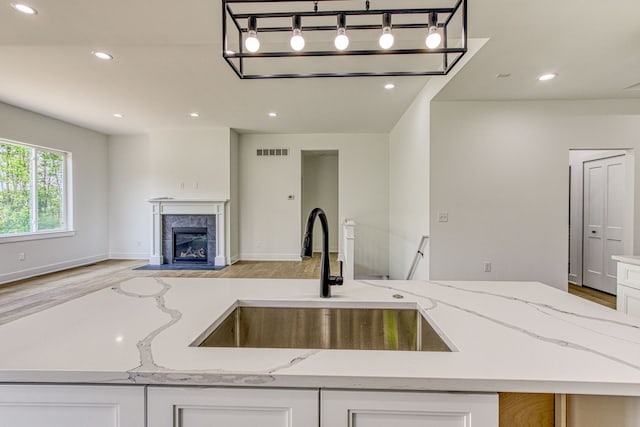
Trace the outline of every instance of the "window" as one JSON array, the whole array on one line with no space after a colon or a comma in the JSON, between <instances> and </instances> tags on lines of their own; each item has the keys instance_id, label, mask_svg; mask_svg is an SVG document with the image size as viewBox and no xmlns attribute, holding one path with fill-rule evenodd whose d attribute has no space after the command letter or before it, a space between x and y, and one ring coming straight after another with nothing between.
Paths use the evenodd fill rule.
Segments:
<instances>
[{"instance_id":1,"label":"window","mask_svg":"<svg viewBox=\"0 0 640 427\"><path fill-rule=\"evenodd\" d=\"M4 140L0 140L0 236L37 233L68 230L67 218L68 216L66 186L68 153Z\"/></svg>"}]
</instances>

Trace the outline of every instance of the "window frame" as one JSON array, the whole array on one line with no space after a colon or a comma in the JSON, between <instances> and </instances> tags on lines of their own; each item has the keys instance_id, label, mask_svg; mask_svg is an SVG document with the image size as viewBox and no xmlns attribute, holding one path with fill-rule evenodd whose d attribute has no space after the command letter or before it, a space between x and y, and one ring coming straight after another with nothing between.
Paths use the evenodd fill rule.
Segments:
<instances>
[{"instance_id":1,"label":"window frame","mask_svg":"<svg viewBox=\"0 0 640 427\"><path fill-rule=\"evenodd\" d=\"M75 232L73 224L72 183L71 179L72 175L72 153L63 150L31 144L0 137L0 143L14 145L27 148L33 150L30 157L31 176L30 201L30 231L25 232L0 234L0 243L5 243L31 240L74 236ZM38 230L38 182L37 178L38 170L38 153L47 153L61 156L63 164L62 178L61 211L61 217L62 227L45 230Z\"/></svg>"}]
</instances>

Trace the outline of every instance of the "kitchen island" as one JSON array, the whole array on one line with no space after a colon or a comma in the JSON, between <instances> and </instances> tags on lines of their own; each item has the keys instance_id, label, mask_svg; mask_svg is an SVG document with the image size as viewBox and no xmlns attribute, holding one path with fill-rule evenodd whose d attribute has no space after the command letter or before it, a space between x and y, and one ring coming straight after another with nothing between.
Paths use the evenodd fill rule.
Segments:
<instances>
[{"instance_id":1,"label":"kitchen island","mask_svg":"<svg viewBox=\"0 0 640 427\"><path fill-rule=\"evenodd\" d=\"M5 390L17 383L75 384L69 387L116 385L126 390L137 385L159 385L144 388L151 405L155 393L163 394L163 386L181 386L187 394L191 385L224 391L246 393L308 391L315 397L319 390L399 393L411 396L420 391L439 400L442 396L466 396L481 406L497 392L532 392L566 394L640 396L640 319L636 319L536 282L347 281L330 299L318 298L318 280L137 278L0 326L0 379ZM356 306L418 308L453 351L439 352L196 347L220 317L239 304L269 306ZM345 396L326 396L325 402L348 402ZM168 397L157 396L159 402Z\"/></svg>"}]
</instances>

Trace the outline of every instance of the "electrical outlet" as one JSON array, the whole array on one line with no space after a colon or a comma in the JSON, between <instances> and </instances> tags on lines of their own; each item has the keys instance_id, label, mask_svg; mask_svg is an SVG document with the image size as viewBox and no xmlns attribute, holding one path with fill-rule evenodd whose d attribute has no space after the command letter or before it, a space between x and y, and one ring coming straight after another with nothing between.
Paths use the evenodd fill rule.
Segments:
<instances>
[{"instance_id":1,"label":"electrical outlet","mask_svg":"<svg viewBox=\"0 0 640 427\"><path fill-rule=\"evenodd\" d=\"M491 262L484 262L483 265L483 271L486 272L491 272L492 265Z\"/></svg>"},{"instance_id":2,"label":"electrical outlet","mask_svg":"<svg viewBox=\"0 0 640 427\"><path fill-rule=\"evenodd\" d=\"M184 182L181 182L180 185L180 189L184 190L185 186Z\"/></svg>"},{"instance_id":3,"label":"electrical outlet","mask_svg":"<svg viewBox=\"0 0 640 427\"><path fill-rule=\"evenodd\" d=\"M287 199L290 200L295 200L295 195L291 194L287 196Z\"/></svg>"},{"instance_id":4,"label":"electrical outlet","mask_svg":"<svg viewBox=\"0 0 640 427\"><path fill-rule=\"evenodd\" d=\"M448 212L439 212L438 215L438 222L448 222Z\"/></svg>"},{"instance_id":5,"label":"electrical outlet","mask_svg":"<svg viewBox=\"0 0 640 427\"><path fill-rule=\"evenodd\" d=\"M18 256L19 261L25 261L26 257L25 258L25 253L19 253Z\"/></svg>"}]
</instances>

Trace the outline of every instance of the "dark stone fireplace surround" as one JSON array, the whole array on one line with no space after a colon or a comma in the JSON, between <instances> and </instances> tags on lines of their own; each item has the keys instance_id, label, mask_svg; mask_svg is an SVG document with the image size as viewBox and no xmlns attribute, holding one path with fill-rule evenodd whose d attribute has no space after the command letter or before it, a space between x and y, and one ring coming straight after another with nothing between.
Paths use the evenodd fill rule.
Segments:
<instances>
[{"instance_id":1,"label":"dark stone fireplace surround","mask_svg":"<svg viewBox=\"0 0 640 427\"><path fill-rule=\"evenodd\" d=\"M207 264L214 265L214 260L216 252L216 215L162 215L162 229L163 231L162 242L163 264L172 264L174 256L173 251L173 228L179 227L192 228L201 227L207 229L207 241L208 239L207 249L208 257Z\"/></svg>"}]
</instances>

